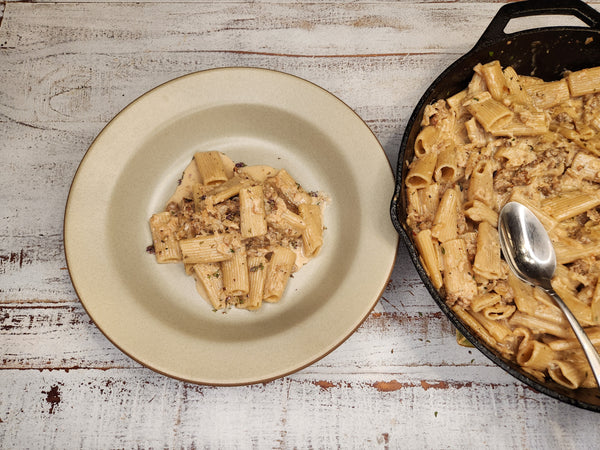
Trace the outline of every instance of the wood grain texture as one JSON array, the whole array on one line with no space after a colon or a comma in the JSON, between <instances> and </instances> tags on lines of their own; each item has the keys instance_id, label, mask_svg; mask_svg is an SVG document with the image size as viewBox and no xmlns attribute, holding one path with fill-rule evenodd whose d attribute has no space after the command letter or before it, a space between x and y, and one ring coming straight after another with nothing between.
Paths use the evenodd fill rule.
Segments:
<instances>
[{"instance_id":1,"label":"wood grain texture","mask_svg":"<svg viewBox=\"0 0 600 450\"><path fill-rule=\"evenodd\" d=\"M266 1L186 2L159 0L136 2L61 1L57 2L0 2L0 360L0 448L297 448L431 448L590 448L600 440L596 414L565 405L529 389L490 362L476 350L456 345L454 330L424 288L402 243L392 277L380 301L361 327L338 349L299 373L265 384L232 388L198 386L168 378L142 367L122 353L96 328L81 305L71 285L64 256L62 221L71 181L91 141L122 108L153 87L187 73L222 66L264 67L297 75L330 90L364 119L381 143L394 168L405 124L421 94L445 67L471 48L503 2L369 1L342 2Z\"/></svg>"},{"instance_id":2,"label":"wood grain texture","mask_svg":"<svg viewBox=\"0 0 600 450\"><path fill-rule=\"evenodd\" d=\"M485 389L443 382L414 382L412 378L316 380L300 376L278 380L269 384L226 389L190 385L139 370L106 370L32 371L25 376L19 371L3 370L3 379L14 387L2 397L15 408L0 414L0 437L5 447L102 448L136 447L237 448L403 448L410 442L410 447L479 448L585 448L587 431L596 425L596 414L586 413L573 417L568 406L557 403L539 403L537 394L523 387L496 385ZM539 429L538 415L550 418L546 429ZM473 414L474 410L482 412L476 405L484 403L491 407L485 414ZM503 418L519 425L509 432ZM511 411L511 417L489 418L504 411ZM502 436L502 444L498 445L497 436Z\"/></svg>"}]
</instances>

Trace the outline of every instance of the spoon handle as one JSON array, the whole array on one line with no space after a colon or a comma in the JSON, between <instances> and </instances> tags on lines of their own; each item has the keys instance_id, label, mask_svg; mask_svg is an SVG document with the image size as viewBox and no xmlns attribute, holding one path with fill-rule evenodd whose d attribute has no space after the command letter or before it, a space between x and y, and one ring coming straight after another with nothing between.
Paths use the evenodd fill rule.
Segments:
<instances>
[{"instance_id":1,"label":"spoon handle","mask_svg":"<svg viewBox=\"0 0 600 450\"><path fill-rule=\"evenodd\" d=\"M560 308L566 317L582 347L599 387L600 387L600 356L589 338L573 314L560 297L553 289L545 288L544 289L553 299Z\"/></svg>"}]
</instances>

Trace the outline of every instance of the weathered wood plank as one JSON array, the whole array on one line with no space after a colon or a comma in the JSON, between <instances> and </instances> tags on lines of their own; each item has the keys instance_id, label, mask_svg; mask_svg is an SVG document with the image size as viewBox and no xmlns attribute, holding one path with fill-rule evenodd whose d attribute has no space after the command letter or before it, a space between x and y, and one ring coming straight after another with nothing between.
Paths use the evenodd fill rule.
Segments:
<instances>
[{"instance_id":1,"label":"weathered wood plank","mask_svg":"<svg viewBox=\"0 0 600 450\"><path fill-rule=\"evenodd\" d=\"M73 39L87 44L87 50L106 54L139 51L244 51L291 56L324 56L346 54L395 54L401 52L433 52L450 48L461 52L474 44L503 2L377 2L206 2L155 2L117 3L103 2L101 7L80 2L54 3L7 3L4 13L1 48L41 51L49 54L68 47ZM572 24L570 17L530 19L530 26ZM435 27L436 33L421 32ZM97 10L95 14L88 14L88 10Z\"/></svg>"},{"instance_id":2,"label":"weathered wood plank","mask_svg":"<svg viewBox=\"0 0 600 450\"><path fill-rule=\"evenodd\" d=\"M286 56L325 56L349 54L394 54L402 52L436 52L444 47L462 51L474 43L473 38L478 37L501 5L494 3L464 3L459 6L451 3L398 3L394 2L356 3L272 3L250 2L228 3L190 3L156 3L106 3L100 8L77 3L36 4L8 3L4 13L4 22L0 33L2 48L33 52L47 55L71 49L74 41L80 42L83 51L110 54L137 51L145 52L168 51L245 51ZM435 33L421 33L433 25L439 27Z\"/></svg>"},{"instance_id":3,"label":"weathered wood plank","mask_svg":"<svg viewBox=\"0 0 600 450\"><path fill-rule=\"evenodd\" d=\"M24 369L137 367L137 365L113 346L92 323L79 303L27 302L16 304L1 304L0 309L0 361L2 367ZM374 312L346 343L314 366L334 371L368 372L379 371L386 373L400 371L407 367L420 366L445 366L492 365L475 350L456 345L454 330L442 313L432 305L427 313L394 312Z\"/></svg>"},{"instance_id":4,"label":"weathered wood plank","mask_svg":"<svg viewBox=\"0 0 600 450\"><path fill-rule=\"evenodd\" d=\"M10 299L17 300L34 299L54 300L75 298L67 269L63 251L62 234L57 234L46 235L41 233L37 235L3 237L0 241L0 276L2 280L0 287L0 302Z\"/></svg>"},{"instance_id":5,"label":"weathered wood plank","mask_svg":"<svg viewBox=\"0 0 600 450\"><path fill-rule=\"evenodd\" d=\"M59 123L57 127L47 123L41 126L25 124L13 119L7 122L5 117L5 121L0 123L0 163L3 175L0 179L0 211L3 219L0 223L0 237L19 237L32 239L31 246L38 243L42 246L38 254L42 255L46 237L62 234L62 224L68 191L77 168L95 134L101 130L102 124ZM20 252L21 242L14 242L3 239L0 244L0 254L5 256L7 252ZM52 255L57 255L56 251L52 248L48 248ZM54 247L55 241L49 241L48 246Z\"/></svg>"},{"instance_id":6,"label":"weathered wood plank","mask_svg":"<svg viewBox=\"0 0 600 450\"><path fill-rule=\"evenodd\" d=\"M263 385L227 389L191 385L156 375L149 376L142 370L118 370L22 371L4 370L0 379L0 388L3 393L0 415L0 440L6 448L116 448L125 447L248 448L376 447L386 448L585 448L598 437L597 415L547 399L526 388L509 385L455 384L433 379L418 381L411 377L362 378L358 380L316 379L297 376L279 380ZM548 425L540 428L540 417Z\"/></svg>"}]
</instances>

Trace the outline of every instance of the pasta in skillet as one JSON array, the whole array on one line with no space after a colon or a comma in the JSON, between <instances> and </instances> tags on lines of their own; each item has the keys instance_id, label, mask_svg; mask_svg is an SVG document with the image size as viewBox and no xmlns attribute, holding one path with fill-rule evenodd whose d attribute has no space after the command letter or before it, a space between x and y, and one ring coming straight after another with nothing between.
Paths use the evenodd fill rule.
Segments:
<instances>
[{"instance_id":1,"label":"pasta in skillet","mask_svg":"<svg viewBox=\"0 0 600 450\"><path fill-rule=\"evenodd\" d=\"M517 74L512 67L502 68L498 61L477 65L467 88L451 97L427 106L414 147L414 160L410 162L405 180L408 206L407 222L424 266L432 282L458 317L485 342L539 380L550 378L569 389L597 386L583 352L561 311L545 293L524 283L511 273L501 254L497 228L499 211L507 201L517 201L529 207L543 223L555 246L558 265L552 284L587 332L595 346L600 350L600 67L568 73L559 81L547 82L537 78Z\"/></svg>"},{"instance_id":2,"label":"pasta in skillet","mask_svg":"<svg viewBox=\"0 0 600 450\"><path fill-rule=\"evenodd\" d=\"M184 172L180 183L163 212L153 214L149 221L157 263L183 263L187 274L195 277L197 290L217 310L233 306L250 310L258 309L263 302L279 302L291 275L310 259L318 254L323 243L323 228L322 213L328 198L323 192L306 192L285 169L278 170L267 166L246 166L242 163L235 164L223 154L218 152L197 152Z\"/></svg>"}]
</instances>

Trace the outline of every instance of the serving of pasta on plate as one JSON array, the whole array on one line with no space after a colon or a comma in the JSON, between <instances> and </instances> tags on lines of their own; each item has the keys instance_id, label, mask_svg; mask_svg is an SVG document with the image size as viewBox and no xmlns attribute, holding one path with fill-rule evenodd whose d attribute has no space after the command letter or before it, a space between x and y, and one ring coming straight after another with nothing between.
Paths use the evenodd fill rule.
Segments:
<instances>
[{"instance_id":1,"label":"serving of pasta on plate","mask_svg":"<svg viewBox=\"0 0 600 450\"><path fill-rule=\"evenodd\" d=\"M323 244L323 210L329 198L322 192L308 192L284 169L278 170L268 166L247 166L242 163L235 163L219 151L197 152L184 172L177 188L163 211L152 215L150 222L153 244L152 249L158 263L183 263L186 273L195 278L198 292L217 310L233 307L256 311L264 302L276 303L280 300L292 274L318 254Z\"/></svg>"},{"instance_id":2,"label":"serving of pasta on plate","mask_svg":"<svg viewBox=\"0 0 600 450\"><path fill-rule=\"evenodd\" d=\"M583 326L596 347L600 349L600 66L569 73L556 82L519 74L511 67L502 67L498 61L476 65L469 85L461 92L426 107L405 180L407 200L407 221L424 267L432 283L458 318L487 345L540 381L550 379L570 389L596 386L583 351L560 310L545 293L522 282L509 269L501 254L498 233L498 211L511 200L528 206L543 223L554 244L558 265L552 285Z\"/></svg>"}]
</instances>

